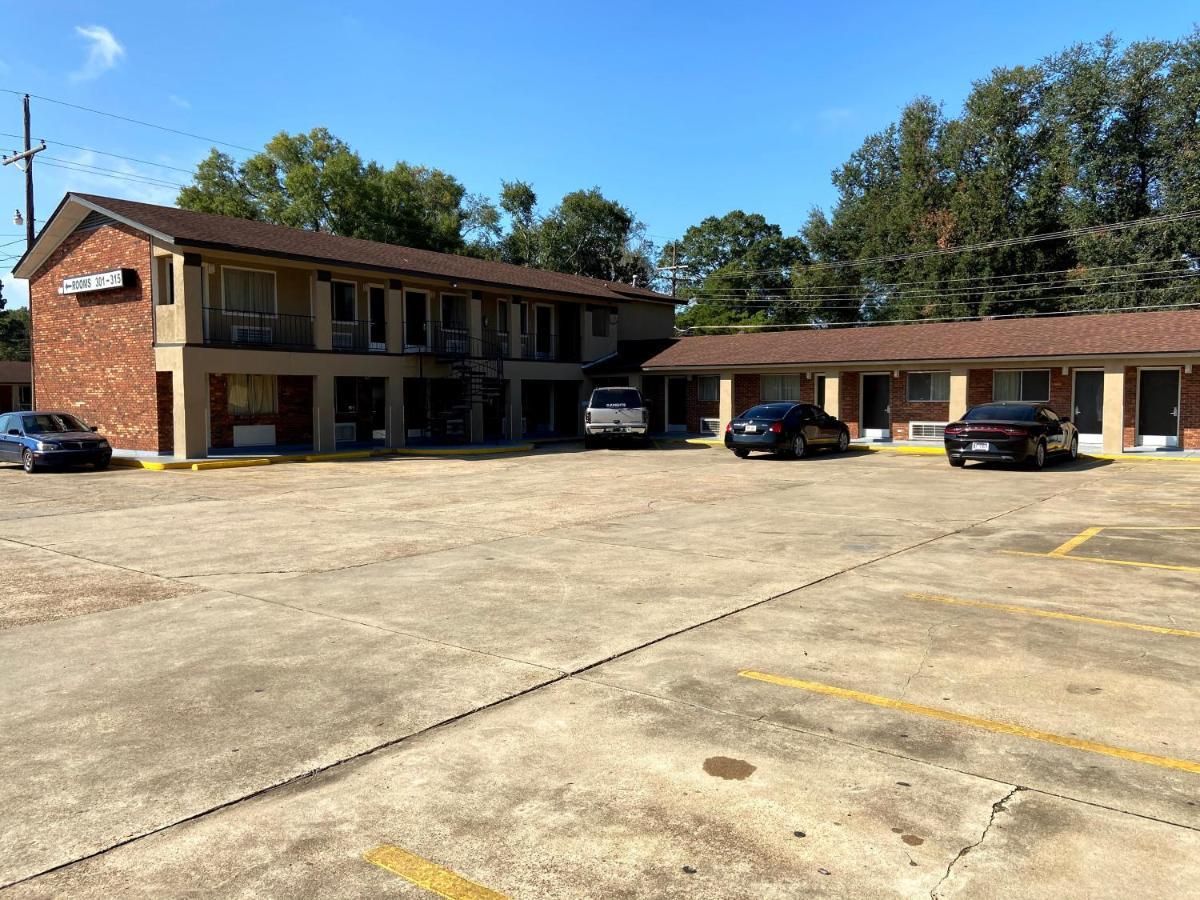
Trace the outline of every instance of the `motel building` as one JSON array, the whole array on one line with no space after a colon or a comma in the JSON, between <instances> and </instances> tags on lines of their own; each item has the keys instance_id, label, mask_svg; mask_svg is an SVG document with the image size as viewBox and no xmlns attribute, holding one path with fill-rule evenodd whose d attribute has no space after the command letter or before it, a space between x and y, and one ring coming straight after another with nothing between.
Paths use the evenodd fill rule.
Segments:
<instances>
[{"instance_id":1,"label":"motel building","mask_svg":"<svg viewBox=\"0 0 1200 900\"><path fill-rule=\"evenodd\" d=\"M1083 446L1108 453L1165 448L1200 450L1200 310L993 319L978 321L703 336L664 341L622 342L617 355L583 367L595 383L637 385L655 404L656 431L721 434L728 420L761 401L812 402L847 423L853 439L941 442L944 425L961 417L970 406L993 401L1042 401L1078 426Z\"/></svg>"},{"instance_id":2,"label":"motel building","mask_svg":"<svg viewBox=\"0 0 1200 900\"><path fill-rule=\"evenodd\" d=\"M674 329L675 299L643 288L458 256L74 192L65 197L14 272L29 281L33 331L33 399L39 409L69 411L101 430L119 450L192 459L250 448L326 452L357 447L471 443L576 436L582 431L583 364L615 354L619 342L669 338Z\"/></svg>"},{"instance_id":3,"label":"motel building","mask_svg":"<svg viewBox=\"0 0 1200 900\"><path fill-rule=\"evenodd\" d=\"M29 362L16 360L0 360L0 412L20 411L32 409L31 366Z\"/></svg>"}]
</instances>

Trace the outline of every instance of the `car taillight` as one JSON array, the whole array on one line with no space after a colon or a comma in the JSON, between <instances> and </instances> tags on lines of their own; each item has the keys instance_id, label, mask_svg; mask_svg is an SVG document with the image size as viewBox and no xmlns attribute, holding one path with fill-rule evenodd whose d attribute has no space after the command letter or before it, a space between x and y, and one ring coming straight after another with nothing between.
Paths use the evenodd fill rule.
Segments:
<instances>
[{"instance_id":1,"label":"car taillight","mask_svg":"<svg viewBox=\"0 0 1200 900\"><path fill-rule=\"evenodd\" d=\"M993 429L1009 436L1024 436L1028 433L1025 430L1018 427L1004 426L997 426Z\"/></svg>"},{"instance_id":2,"label":"car taillight","mask_svg":"<svg viewBox=\"0 0 1200 900\"><path fill-rule=\"evenodd\" d=\"M725 430L726 433L732 433L733 425L732 421L727 423Z\"/></svg>"},{"instance_id":3,"label":"car taillight","mask_svg":"<svg viewBox=\"0 0 1200 900\"><path fill-rule=\"evenodd\" d=\"M590 410L585 410L585 423L590 425L591 421L591 415Z\"/></svg>"},{"instance_id":4,"label":"car taillight","mask_svg":"<svg viewBox=\"0 0 1200 900\"><path fill-rule=\"evenodd\" d=\"M962 433L966 430L966 426L960 423L955 423L947 426L944 430L945 434L957 435Z\"/></svg>"},{"instance_id":5,"label":"car taillight","mask_svg":"<svg viewBox=\"0 0 1200 900\"><path fill-rule=\"evenodd\" d=\"M774 421L770 426L768 430L772 433L777 434L782 433L782 423L779 421Z\"/></svg>"}]
</instances>

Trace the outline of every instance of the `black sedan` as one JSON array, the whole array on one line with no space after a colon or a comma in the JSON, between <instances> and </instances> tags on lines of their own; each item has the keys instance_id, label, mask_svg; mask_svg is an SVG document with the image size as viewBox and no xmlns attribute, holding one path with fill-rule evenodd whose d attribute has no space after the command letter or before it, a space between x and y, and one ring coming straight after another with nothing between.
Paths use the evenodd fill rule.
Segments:
<instances>
[{"instance_id":1,"label":"black sedan","mask_svg":"<svg viewBox=\"0 0 1200 900\"><path fill-rule=\"evenodd\" d=\"M18 462L28 474L41 467L92 464L99 470L107 467L112 455L112 449L108 441L95 433L97 429L88 427L69 413L35 411L0 414L0 462Z\"/></svg>"},{"instance_id":2,"label":"black sedan","mask_svg":"<svg viewBox=\"0 0 1200 900\"><path fill-rule=\"evenodd\" d=\"M804 457L810 448L825 447L845 451L850 443L849 430L844 423L811 404L784 402L771 402L755 406L734 419L726 427L724 445L740 458L746 458L752 450L789 454L797 458Z\"/></svg>"},{"instance_id":3,"label":"black sedan","mask_svg":"<svg viewBox=\"0 0 1200 900\"><path fill-rule=\"evenodd\" d=\"M967 460L991 461L1018 464L1028 463L1041 470L1050 456L1077 458L1079 451L1079 433L1070 421L1059 416L1047 405L1040 403L1012 402L994 402L971 407L959 421L950 424L945 428L944 439L949 465L963 467Z\"/></svg>"}]
</instances>

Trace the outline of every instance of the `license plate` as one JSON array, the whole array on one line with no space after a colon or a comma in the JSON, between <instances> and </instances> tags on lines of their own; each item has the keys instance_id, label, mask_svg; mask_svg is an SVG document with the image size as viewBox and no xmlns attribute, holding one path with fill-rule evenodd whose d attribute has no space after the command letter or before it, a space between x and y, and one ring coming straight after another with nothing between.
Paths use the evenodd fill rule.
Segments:
<instances>
[{"instance_id":1,"label":"license plate","mask_svg":"<svg viewBox=\"0 0 1200 900\"><path fill-rule=\"evenodd\" d=\"M758 429L757 425L745 425L745 433L757 433Z\"/></svg>"},{"instance_id":2,"label":"license plate","mask_svg":"<svg viewBox=\"0 0 1200 900\"><path fill-rule=\"evenodd\" d=\"M622 427L615 427L610 430L616 433L622 433L626 432L626 428Z\"/></svg>"},{"instance_id":3,"label":"license plate","mask_svg":"<svg viewBox=\"0 0 1200 900\"><path fill-rule=\"evenodd\" d=\"M971 444L971 450L974 452L986 452L990 451L990 443L977 441Z\"/></svg>"}]
</instances>

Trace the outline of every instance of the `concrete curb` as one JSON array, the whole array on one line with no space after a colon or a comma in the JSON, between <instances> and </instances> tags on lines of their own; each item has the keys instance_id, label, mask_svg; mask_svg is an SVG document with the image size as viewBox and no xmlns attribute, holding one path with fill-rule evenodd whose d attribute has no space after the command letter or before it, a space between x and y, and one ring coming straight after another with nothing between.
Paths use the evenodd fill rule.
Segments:
<instances>
[{"instance_id":1,"label":"concrete curb","mask_svg":"<svg viewBox=\"0 0 1200 900\"><path fill-rule=\"evenodd\" d=\"M476 456L530 452L535 449L533 444L520 444L511 446L489 447L381 448L329 453L271 457L247 457L227 459L211 459L194 462L178 461L159 461L134 457L113 457L110 464L126 468L137 468L149 471L202 471L312 462L323 462L397 456L439 457Z\"/></svg>"}]
</instances>

